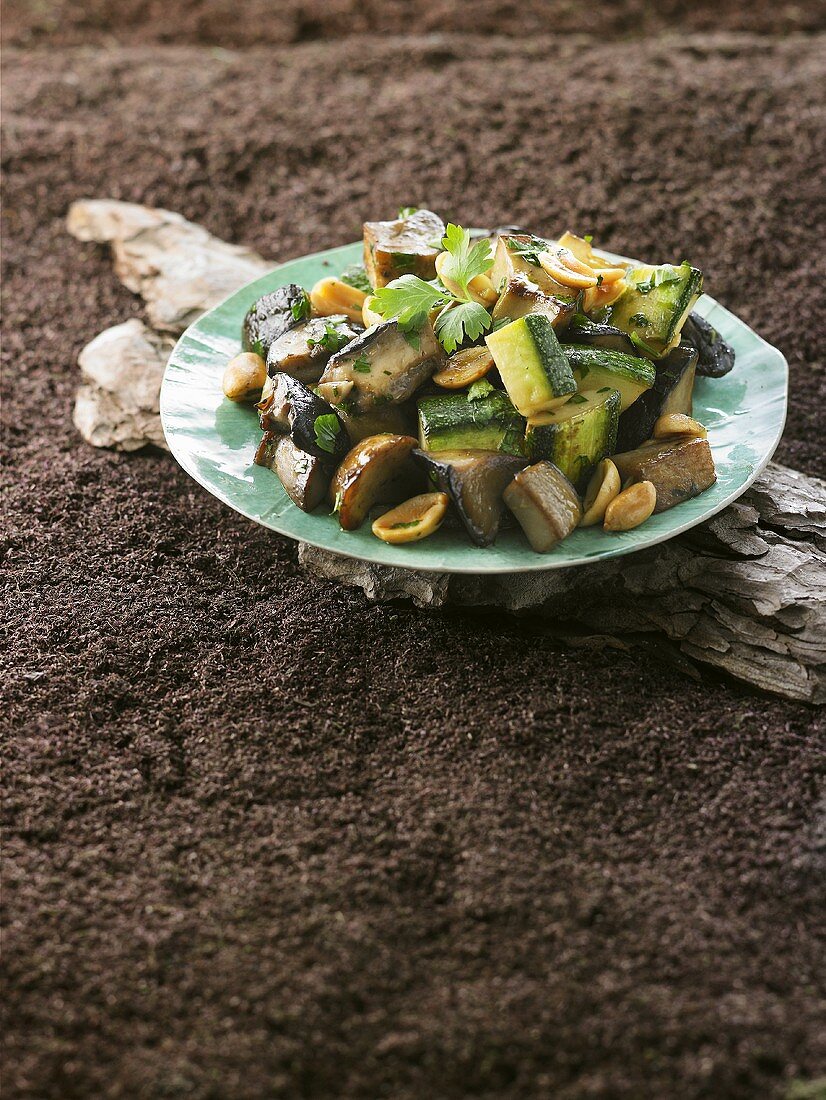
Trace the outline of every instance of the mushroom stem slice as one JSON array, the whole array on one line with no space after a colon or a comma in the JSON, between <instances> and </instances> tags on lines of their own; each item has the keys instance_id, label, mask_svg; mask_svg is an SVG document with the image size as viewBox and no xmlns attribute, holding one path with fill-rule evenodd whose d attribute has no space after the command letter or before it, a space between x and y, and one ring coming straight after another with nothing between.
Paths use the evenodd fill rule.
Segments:
<instances>
[{"instance_id":1,"label":"mushroom stem slice","mask_svg":"<svg viewBox=\"0 0 826 1100\"><path fill-rule=\"evenodd\" d=\"M389 544L402 544L420 540L434 533L441 526L450 500L446 493L427 493L412 498L383 515L373 522L372 527L373 534Z\"/></svg>"}]
</instances>

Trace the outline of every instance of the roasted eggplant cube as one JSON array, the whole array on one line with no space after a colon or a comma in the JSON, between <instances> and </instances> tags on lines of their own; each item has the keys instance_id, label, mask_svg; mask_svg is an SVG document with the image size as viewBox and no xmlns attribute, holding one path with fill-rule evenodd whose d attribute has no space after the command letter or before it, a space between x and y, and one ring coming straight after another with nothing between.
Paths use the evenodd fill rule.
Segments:
<instances>
[{"instance_id":1,"label":"roasted eggplant cube","mask_svg":"<svg viewBox=\"0 0 826 1100\"><path fill-rule=\"evenodd\" d=\"M663 359L656 362L656 374L653 386L642 394L620 415L616 446L622 451L631 450L651 438L655 422L661 416L673 413L683 413L690 416L692 412L692 399L697 358L696 350L685 342L682 342Z\"/></svg>"},{"instance_id":2,"label":"roasted eggplant cube","mask_svg":"<svg viewBox=\"0 0 826 1100\"><path fill-rule=\"evenodd\" d=\"M364 223L364 265L370 282L374 288L380 288L404 274L414 274L426 280L435 278L435 260L442 248L437 244L445 234L445 226L440 217L429 210L420 210L394 221Z\"/></svg>"},{"instance_id":3,"label":"roasted eggplant cube","mask_svg":"<svg viewBox=\"0 0 826 1100\"><path fill-rule=\"evenodd\" d=\"M576 528L582 517L582 509L579 497L573 485L555 465L548 461L542 461L519 472L504 492L504 500L522 528L535 552L544 553L552 549Z\"/></svg>"},{"instance_id":4,"label":"roasted eggplant cube","mask_svg":"<svg viewBox=\"0 0 826 1100\"><path fill-rule=\"evenodd\" d=\"M426 320L418 331L405 332L394 319L367 329L361 336L331 358L322 376L322 383L348 381L354 383L350 397L361 410L386 402L397 404L407 401L444 361L445 357L431 324Z\"/></svg>"},{"instance_id":5,"label":"roasted eggplant cube","mask_svg":"<svg viewBox=\"0 0 826 1100\"><path fill-rule=\"evenodd\" d=\"M691 312L682 328L681 339L696 349L698 353L697 374L706 377L719 378L725 376L733 369L735 362L735 351L708 321L695 312Z\"/></svg>"},{"instance_id":6,"label":"roasted eggplant cube","mask_svg":"<svg viewBox=\"0 0 826 1100\"><path fill-rule=\"evenodd\" d=\"M561 329L568 325L575 312L575 300L569 297L563 298L551 295L542 290L530 277L524 274L516 274L506 281L492 313L493 323L505 320L514 320L529 314L543 314L548 318L555 329Z\"/></svg>"},{"instance_id":7,"label":"roasted eggplant cube","mask_svg":"<svg viewBox=\"0 0 826 1100\"><path fill-rule=\"evenodd\" d=\"M432 487L448 494L471 540L477 545L483 547L491 544L495 539L501 523L503 510L503 492L516 473L526 465L526 459L505 454L478 450L459 450L433 453L417 450L413 455L426 471Z\"/></svg>"},{"instance_id":8,"label":"roasted eggplant cube","mask_svg":"<svg viewBox=\"0 0 826 1100\"><path fill-rule=\"evenodd\" d=\"M258 299L246 314L242 326L242 341L244 350L255 352L266 360L271 344L284 333L310 316L310 301L306 290L296 284L288 284Z\"/></svg>"},{"instance_id":9,"label":"roasted eggplant cube","mask_svg":"<svg viewBox=\"0 0 826 1100\"><path fill-rule=\"evenodd\" d=\"M654 485L657 495L656 513L661 513L703 492L716 482L716 473L712 453L707 440L699 438L673 438L660 440L653 440L632 451L611 456L623 482L649 481Z\"/></svg>"},{"instance_id":10,"label":"roasted eggplant cube","mask_svg":"<svg viewBox=\"0 0 826 1100\"><path fill-rule=\"evenodd\" d=\"M262 400L257 406L262 431L289 434L298 448L330 464L339 461L350 448L351 443L346 427L334 407L290 375L280 373L268 380Z\"/></svg>"},{"instance_id":11,"label":"roasted eggplant cube","mask_svg":"<svg viewBox=\"0 0 826 1100\"><path fill-rule=\"evenodd\" d=\"M573 318L562 339L567 343L587 347L597 348L610 351L618 351L637 357L640 353L628 334L616 327L605 323L597 323L589 320L583 314L578 314Z\"/></svg>"},{"instance_id":12,"label":"roasted eggplant cube","mask_svg":"<svg viewBox=\"0 0 826 1100\"><path fill-rule=\"evenodd\" d=\"M289 374L306 384L318 382L329 358L359 336L364 331L363 326L353 325L345 315L334 315L302 322L292 327L276 339L270 346L267 358L267 370L270 375L282 372Z\"/></svg>"},{"instance_id":13,"label":"roasted eggplant cube","mask_svg":"<svg viewBox=\"0 0 826 1100\"><path fill-rule=\"evenodd\" d=\"M350 401L346 400L341 404L336 406L336 410L344 423L353 445L370 436L381 434L412 435L416 433L416 412L415 403L411 402L399 405L383 404L374 405L362 411L354 407Z\"/></svg>"},{"instance_id":14,"label":"roasted eggplant cube","mask_svg":"<svg viewBox=\"0 0 826 1100\"><path fill-rule=\"evenodd\" d=\"M263 436L255 457L256 464L269 468L275 472L287 494L296 506L306 512L311 512L320 505L327 495L333 472L332 465L298 448L289 436L272 433L268 433Z\"/></svg>"}]
</instances>

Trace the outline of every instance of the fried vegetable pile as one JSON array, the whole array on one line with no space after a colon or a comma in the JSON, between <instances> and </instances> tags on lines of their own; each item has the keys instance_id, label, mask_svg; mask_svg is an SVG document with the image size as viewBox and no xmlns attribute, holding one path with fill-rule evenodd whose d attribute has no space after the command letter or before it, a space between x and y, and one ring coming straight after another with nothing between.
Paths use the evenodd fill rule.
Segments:
<instances>
[{"instance_id":1,"label":"fried vegetable pile","mask_svg":"<svg viewBox=\"0 0 826 1100\"><path fill-rule=\"evenodd\" d=\"M452 521L479 547L492 544L502 524L517 522L535 551L548 552L580 525L623 532L707 489L717 479L707 433L691 415L695 376L720 377L734 367L734 352L709 324L692 311L702 289L702 272L688 264L637 265L613 262L593 249L591 239L567 232L555 240L512 228L474 234L428 210L405 208L395 220L364 224L364 262L307 289L291 284L259 299L244 318L241 353L228 364L223 391L230 400L255 400L263 434L254 461L273 470L296 506L310 512L328 503L344 530L354 530L371 518L374 535L394 545L419 541Z\"/></svg>"}]
</instances>

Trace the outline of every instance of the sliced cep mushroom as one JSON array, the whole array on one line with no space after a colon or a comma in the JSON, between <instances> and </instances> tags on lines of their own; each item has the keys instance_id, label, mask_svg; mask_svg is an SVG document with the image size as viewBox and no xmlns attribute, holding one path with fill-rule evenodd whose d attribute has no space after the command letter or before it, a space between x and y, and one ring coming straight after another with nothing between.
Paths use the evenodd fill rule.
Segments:
<instances>
[{"instance_id":1,"label":"sliced cep mushroom","mask_svg":"<svg viewBox=\"0 0 826 1100\"><path fill-rule=\"evenodd\" d=\"M440 242L445 232L445 224L439 216L428 210L421 209L392 221L364 223L364 265L372 286L378 288L405 274L412 274L426 280L435 277L435 261L441 249Z\"/></svg>"},{"instance_id":2,"label":"sliced cep mushroom","mask_svg":"<svg viewBox=\"0 0 826 1100\"><path fill-rule=\"evenodd\" d=\"M428 452L417 450L413 455L427 473L432 485L448 495L471 539L477 546L487 546L495 540L503 515L503 493L515 474L527 464L526 459L502 453L474 450Z\"/></svg>"},{"instance_id":3,"label":"sliced cep mushroom","mask_svg":"<svg viewBox=\"0 0 826 1100\"><path fill-rule=\"evenodd\" d=\"M361 409L387 402L399 404L407 400L423 382L427 381L435 369L444 363L444 353L429 320L425 320L417 331L405 331L395 319L370 328L345 348L330 359L321 378L321 383L348 381L353 383L356 402Z\"/></svg>"},{"instance_id":4,"label":"sliced cep mushroom","mask_svg":"<svg viewBox=\"0 0 826 1100\"><path fill-rule=\"evenodd\" d=\"M380 503L394 503L407 498L421 486L422 477L410 457L417 441L412 437L392 434L380 434L364 438L350 450L335 472L329 491L331 501L338 514L340 526L345 530L355 530L361 525L372 507Z\"/></svg>"},{"instance_id":5,"label":"sliced cep mushroom","mask_svg":"<svg viewBox=\"0 0 826 1100\"><path fill-rule=\"evenodd\" d=\"M538 262L532 263L536 251L550 247L550 243L529 234L521 233L512 235L504 234L498 237L495 249L493 266L488 274L494 287L499 291L504 289L509 280L518 275L524 276L546 294L552 297L566 298L572 295L571 288L560 283L549 275Z\"/></svg>"},{"instance_id":6,"label":"sliced cep mushroom","mask_svg":"<svg viewBox=\"0 0 826 1100\"><path fill-rule=\"evenodd\" d=\"M656 492L656 513L662 512L705 491L717 480L712 453L707 439L678 437L669 439L649 441L632 451L616 454L611 457L623 483L645 481L652 483Z\"/></svg>"},{"instance_id":7,"label":"sliced cep mushroom","mask_svg":"<svg viewBox=\"0 0 826 1100\"><path fill-rule=\"evenodd\" d=\"M390 404L381 404L372 406L364 410L354 407L352 402L347 401L337 406L337 410L347 429L352 445L370 436L381 434L410 435L415 433L417 429L416 409L411 401L400 405Z\"/></svg>"},{"instance_id":8,"label":"sliced cep mushroom","mask_svg":"<svg viewBox=\"0 0 826 1100\"><path fill-rule=\"evenodd\" d=\"M456 352L448 358L446 365L434 374L432 380L438 386L448 389L462 389L482 379L494 367L494 360L486 346L467 348Z\"/></svg>"},{"instance_id":9,"label":"sliced cep mushroom","mask_svg":"<svg viewBox=\"0 0 826 1100\"><path fill-rule=\"evenodd\" d=\"M427 493L411 498L375 520L372 525L373 534L388 544L402 544L420 540L432 534L439 529L446 513L449 501L446 493Z\"/></svg>"},{"instance_id":10,"label":"sliced cep mushroom","mask_svg":"<svg viewBox=\"0 0 826 1100\"><path fill-rule=\"evenodd\" d=\"M522 528L534 551L544 553L552 549L575 529L582 517L582 510L578 494L571 483L554 464L548 461L542 461L519 472L504 492L504 500Z\"/></svg>"},{"instance_id":11,"label":"sliced cep mushroom","mask_svg":"<svg viewBox=\"0 0 826 1100\"><path fill-rule=\"evenodd\" d=\"M333 406L290 375L279 373L270 379L258 406L261 431L289 434L297 447L329 464L333 464L346 454L351 444L346 427Z\"/></svg>"},{"instance_id":12,"label":"sliced cep mushroom","mask_svg":"<svg viewBox=\"0 0 826 1100\"><path fill-rule=\"evenodd\" d=\"M720 335L708 321L695 312L691 312L684 323L681 333L681 339L695 348L698 352L697 373L702 376L716 378L723 377L732 370L735 364L735 351Z\"/></svg>"},{"instance_id":13,"label":"sliced cep mushroom","mask_svg":"<svg viewBox=\"0 0 826 1100\"><path fill-rule=\"evenodd\" d=\"M309 297L306 291L296 284L288 284L258 299L246 314L242 326L243 350L255 352L266 360L271 343L284 333L310 316L311 309Z\"/></svg>"},{"instance_id":14,"label":"sliced cep mushroom","mask_svg":"<svg viewBox=\"0 0 826 1100\"><path fill-rule=\"evenodd\" d=\"M652 437L655 424L661 417L674 413L691 414L697 351L687 343L682 342L655 365L656 373L652 387L641 394L620 416L617 439L617 449L622 452L635 448Z\"/></svg>"},{"instance_id":15,"label":"sliced cep mushroom","mask_svg":"<svg viewBox=\"0 0 826 1100\"><path fill-rule=\"evenodd\" d=\"M507 320L515 320L529 314L539 313L547 316L555 329L562 329L568 324L575 312L575 300L571 297L561 297L546 293L527 274L515 274L505 282L500 296L492 312L492 319L494 323Z\"/></svg>"},{"instance_id":16,"label":"sliced cep mushroom","mask_svg":"<svg viewBox=\"0 0 826 1100\"><path fill-rule=\"evenodd\" d=\"M304 512L311 512L320 505L327 495L332 475L332 467L323 460L300 449L289 436L266 432L256 452L255 462L274 471L291 500Z\"/></svg>"},{"instance_id":17,"label":"sliced cep mushroom","mask_svg":"<svg viewBox=\"0 0 826 1100\"><path fill-rule=\"evenodd\" d=\"M318 382L330 357L353 341L364 331L361 325L353 325L344 314L339 314L306 321L294 326L274 341L270 346L267 358L267 371L271 376L280 372L289 374L306 384Z\"/></svg>"}]
</instances>

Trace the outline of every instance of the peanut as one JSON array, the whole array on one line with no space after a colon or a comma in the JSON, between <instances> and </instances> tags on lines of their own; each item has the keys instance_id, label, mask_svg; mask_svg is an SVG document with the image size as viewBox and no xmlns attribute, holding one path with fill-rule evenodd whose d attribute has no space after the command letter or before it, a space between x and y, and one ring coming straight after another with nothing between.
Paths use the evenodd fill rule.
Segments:
<instances>
[{"instance_id":1,"label":"peanut","mask_svg":"<svg viewBox=\"0 0 826 1100\"><path fill-rule=\"evenodd\" d=\"M607 506L604 519L604 530L617 532L630 530L639 526L651 516L656 505L657 498L655 486L650 481L642 481L633 484L618 494Z\"/></svg>"},{"instance_id":2,"label":"peanut","mask_svg":"<svg viewBox=\"0 0 826 1100\"><path fill-rule=\"evenodd\" d=\"M310 293L310 300L314 314L318 316L331 316L335 314L345 314L350 321L362 322L362 312L367 296L363 291L349 285L334 277L325 277L315 284Z\"/></svg>"},{"instance_id":3,"label":"peanut","mask_svg":"<svg viewBox=\"0 0 826 1100\"><path fill-rule=\"evenodd\" d=\"M660 416L653 427L653 438L660 439L675 436L683 436L699 438L707 438L707 431L701 423L688 415L680 413L673 413Z\"/></svg>"},{"instance_id":4,"label":"peanut","mask_svg":"<svg viewBox=\"0 0 826 1100\"><path fill-rule=\"evenodd\" d=\"M222 385L223 392L228 399L238 402L258 401L267 376L264 359L258 354L251 352L242 352L229 361L223 374Z\"/></svg>"},{"instance_id":5,"label":"peanut","mask_svg":"<svg viewBox=\"0 0 826 1100\"><path fill-rule=\"evenodd\" d=\"M620 476L615 465L611 460L606 458L600 462L590 480L585 495L583 504L584 513L579 526L592 526L602 521L609 505L619 494L621 490Z\"/></svg>"},{"instance_id":6,"label":"peanut","mask_svg":"<svg viewBox=\"0 0 826 1100\"><path fill-rule=\"evenodd\" d=\"M420 495L412 498L383 515L373 522L372 531L377 537L390 544L401 544L420 540L435 532L441 524L447 510L449 499L446 493L435 492Z\"/></svg>"},{"instance_id":7,"label":"peanut","mask_svg":"<svg viewBox=\"0 0 826 1100\"><path fill-rule=\"evenodd\" d=\"M483 378L492 368L494 364L493 358L486 347L472 347L456 352L450 356L445 366L433 375L432 380L435 384L447 389L461 389Z\"/></svg>"},{"instance_id":8,"label":"peanut","mask_svg":"<svg viewBox=\"0 0 826 1100\"><path fill-rule=\"evenodd\" d=\"M567 248L559 248L554 251L546 251L538 253L538 258L541 266L553 279L563 285L578 289L586 289L598 285L597 274L587 264L580 260Z\"/></svg>"}]
</instances>

